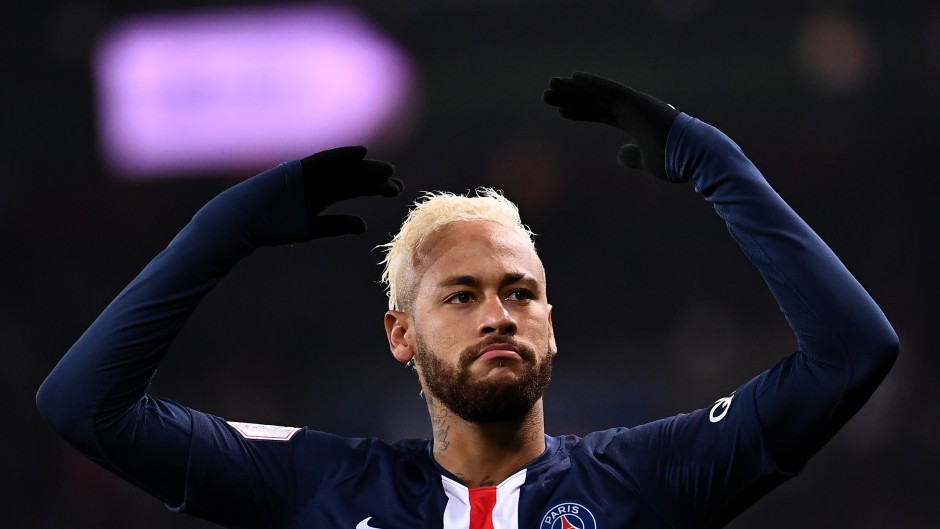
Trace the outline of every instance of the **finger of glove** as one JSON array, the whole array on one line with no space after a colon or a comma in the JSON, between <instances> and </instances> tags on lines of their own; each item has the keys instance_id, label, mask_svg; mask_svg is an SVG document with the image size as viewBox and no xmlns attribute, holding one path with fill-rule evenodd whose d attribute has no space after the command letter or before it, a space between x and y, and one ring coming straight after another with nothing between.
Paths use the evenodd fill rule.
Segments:
<instances>
[{"instance_id":1,"label":"finger of glove","mask_svg":"<svg viewBox=\"0 0 940 529\"><path fill-rule=\"evenodd\" d=\"M337 180L333 196L334 202L364 196L374 196L393 197L398 195L404 187L403 183L400 179L392 177L394 166L386 162L374 160L364 160L352 172L332 177Z\"/></svg>"},{"instance_id":2,"label":"finger of glove","mask_svg":"<svg viewBox=\"0 0 940 529\"><path fill-rule=\"evenodd\" d=\"M573 79L569 78L554 77L549 80L549 92L552 92L564 97L568 97L583 98L588 95L577 85Z\"/></svg>"},{"instance_id":3,"label":"finger of glove","mask_svg":"<svg viewBox=\"0 0 940 529\"><path fill-rule=\"evenodd\" d=\"M584 90L576 85L573 80L565 78L551 78L549 89L543 92L543 101L548 104L554 106L581 106L591 104L595 101L595 96L589 92Z\"/></svg>"},{"instance_id":4,"label":"finger of glove","mask_svg":"<svg viewBox=\"0 0 940 529\"><path fill-rule=\"evenodd\" d=\"M582 90L615 100L622 100L633 90L628 87L617 82L609 79L585 72L576 72L572 74L573 84Z\"/></svg>"},{"instance_id":5,"label":"finger of glove","mask_svg":"<svg viewBox=\"0 0 940 529\"><path fill-rule=\"evenodd\" d=\"M344 146L315 153L303 159L302 162L305 166L309 166L314 169L319 169L328 168L336 166L349 166L354 165L363 160L366 154L367 150L364 146Z\"/></svg>"},{"instance_id":6,"label":"finger of glove","mask_svg":"<svg viewBox=\"0 0 940 529\"><path fill-rule=\"evenodd\" d=\"M627 144L622 146L618 152L618 163L622 166L629 169L639 169L645 171L662 180L675 183L685 182L685 179L672 177L665 171L665 160L659 158L654 154L644 157L643 152L638 145L631 144Z\"/></svg>"},{"instance_id":7,"label":"finger of glove","mask_svg":"<svg viewBox=\"0 0 940 529\"><path fill-rule=\"evenodd\" d=\"M559 107L566 106L570 104L572 100L571 98L559 93L549 90L543 91L543 102L551 106Z\"/></svg>"},{"instance_id":8,"label":"finger of glove","mask_svg":"<svg viewBox=\"0 0 940 529\"><path fill-rule=\"evenodd\" d=\"M573 107L559 107L558 111L561 116L567 119L578 121L587 121L609 123L611 118L605 113L599 112L593 108Z\"/></svg>"},{"instance_id":9,"label":"finger of glove","mask_svg":"<svg viewBox=\"0 0 940 529\"><path fill-rule=\"evenodd\" d=\"M403 190L405 186L403 180L395 177L392 177L387 180L392 186L388 187L386 192L380 196L391 198L399 195Z\"/></svg>"},{"instance_id":10,"label":"finger of glove","mask_svg":"<svg viewBox=\"0 0 940 529\"><path fill-rule=\"evenodd\" d=\"M643 168L641 152L640 148L634 144L625 144L619 149L617 157L618 163L625 168Z\"/></svg>"},{"instance_id":11,"label":"finger of glove","mask_svg":"<svg viewBox=\"0 0 940 529\"><path fill-rule=\"evenodd\" d=\"M335 215L322 215L314 217L310 222L308 226L309 233L311 238L318 238L343 235L349 234L358 235L365 233L367 226L365 220L361 217L353 215L339 214Z\"/></svg>"}]
</instances>

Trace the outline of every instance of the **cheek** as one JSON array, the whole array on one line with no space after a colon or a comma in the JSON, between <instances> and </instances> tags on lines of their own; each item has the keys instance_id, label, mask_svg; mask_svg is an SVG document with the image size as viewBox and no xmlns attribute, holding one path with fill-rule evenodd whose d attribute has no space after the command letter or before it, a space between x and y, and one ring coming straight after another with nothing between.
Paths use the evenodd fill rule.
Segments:
<instances>
[{"instance_id":1,"label":"cheek","mask_svg":"<svg viewBox=\"0 0 940 529\"><path fill-rule=\"evenodd\" d=\"M432 332L424 335L426 343L432 350L440 355L445 355L449 349L453 342L452 336L448 335L448 333Z\"/></svg>"},{"instance_id":2,"label":"cheek","mask_svg":"<svg viewBox=\"0 0 940 529\"><path fill-rule=\"evenodd\" d=\"M527 326L536 327L543 327L547 328L549 324L549 308L540 305L529 308L523 313L519 315L517 321L524 321Z\"/></svg>"},{"instance_id":3,"label":"cheek","mask_svg":"<svg viewBox=\"0 0 940 529\"><path fill-rule=\"evenodd\" d=\"M518 329L517 338L532 342L532 345L537 345L547 340L550 334L550 328L548 319L546 314L535 312L530 312L515 317Z\"/></svg>"},{"instance_id":4,"label":"cheek","mask_svg":"<svg viewBox=\"0 0 940 529\"><path fill-rule=\"evenodd\" d=\"M457 336L459 333L455 322L444 321L439 318L433 318L425 317L420 320L420 324L416 320L414 328L416 334L429 352L433 352L436 356L443 357L448 356L457 343Z\"/></svg>"}]
</instances>

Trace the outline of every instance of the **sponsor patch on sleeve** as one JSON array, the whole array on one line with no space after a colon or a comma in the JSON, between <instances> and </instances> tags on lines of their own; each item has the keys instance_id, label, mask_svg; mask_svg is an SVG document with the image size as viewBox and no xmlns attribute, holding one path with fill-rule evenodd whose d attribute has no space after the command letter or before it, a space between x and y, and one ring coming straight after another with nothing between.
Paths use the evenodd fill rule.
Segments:
<instances>
[{"instance_id":1,"label":"sponsor patch on sleeve","mask_svg":"<svg viewBox=\"0 0 940 529\"><path fill-rule=\"evenodd\" d=\"M246 439L260 440L287 441L301 428L240 422L225 421L242 435Z\"/></svg>"}]
</instances>

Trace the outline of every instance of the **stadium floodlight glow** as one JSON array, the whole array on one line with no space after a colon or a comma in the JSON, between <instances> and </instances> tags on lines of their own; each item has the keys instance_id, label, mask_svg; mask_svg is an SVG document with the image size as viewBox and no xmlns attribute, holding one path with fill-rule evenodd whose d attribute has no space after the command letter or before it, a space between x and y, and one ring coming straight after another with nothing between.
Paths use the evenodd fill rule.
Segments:
<instances>
[{"instance_id":1,"label":"stadium floodlight glow","mask_svg":"<svg viewBox=\"0 0 940 529\"><path fill-rule=\"evenodd\" d=\"M330 6L253 7L174 14L140 16L117 24L102 37L95 53L94 72L98 98L99 140L104 165L119 179L142 179L260 167L327 148L350 144L369 144L379 133L400 121L409 101L412 80L410 63L402 49L351 8Z\"/></svg>"}]
</instances>

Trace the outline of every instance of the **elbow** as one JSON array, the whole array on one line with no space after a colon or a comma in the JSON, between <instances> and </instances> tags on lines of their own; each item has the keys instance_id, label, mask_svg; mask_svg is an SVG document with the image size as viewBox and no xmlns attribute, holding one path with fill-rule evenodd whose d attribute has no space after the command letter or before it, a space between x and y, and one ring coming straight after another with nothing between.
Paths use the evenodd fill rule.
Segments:
<instances>
[{"instance_id":1,"label":"elbow","mask_svg":"<svg viewBox=\"0 0 940 529\"><path fill-rule=\"evenodd\" d=\"M62 394L62 384L56 379L54 371L40 386L36 394L36 404L41 416L51 426L53 430L62 435L74 429L74 424L76 420L74 407L68 405L68 397Z\"/></svg>"},{"instance_id":2,"label":"elbow","mask_svg":"<svg viewBox=\"0 0 940 529\"><path fill-rule=\"evenodd\" d=\"M900 341L898 335L890 325L885 323L884 327L877 337L870 340L864 360L859 363L859 378L873 385L879 384L887 375L897 360L900 349Z\"/></svg>"},{"instance_id":3,"label":"elbow","mask_svg":"<svg viewBox=\"0 0 940 529\"><path fill-rule=\"evenodd\" d=\"M894 329L889 326L888 330L889 332L882 348L882 355L884 358L883 362L885 363L885 372L891 369L898 357L900 350L900 340Z\"/></svg>"},{"instance_id":4,"label":"elbow","mask_svg":"<svg viewBox=\"0 0 940 529\"><path fill-rule=\"evenodd\" d=\"M896 332L890 324L885 322L884 327L877 342L878 355L886 373L895 363L899 354L900 346L900 339Z\"/></svg>"},{"instance_id":5,"label":"elbow","mask_svg":"<svg viewBox=\"0 0 940 529\"><path fill-rule=\"evenodd\" d=\"M94 444L93 423L93 406L83 403L68 391L69 384L59 379L54 371L43 383L38 390L36 396L36 404L41 416L59 436L71 445L85 453L92 453Z\"/></svg>"}]
</instances>

